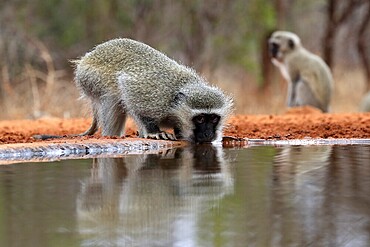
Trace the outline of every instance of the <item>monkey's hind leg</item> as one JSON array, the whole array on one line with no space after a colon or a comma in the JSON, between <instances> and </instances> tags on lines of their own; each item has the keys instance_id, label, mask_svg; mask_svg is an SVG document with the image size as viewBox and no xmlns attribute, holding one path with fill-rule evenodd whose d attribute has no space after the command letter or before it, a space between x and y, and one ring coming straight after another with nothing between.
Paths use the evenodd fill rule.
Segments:
<instances>
[{"instance_id":1,"label":"monkey's hind leg","mask_svg":"<svg viewBox=\"0 0 370 247\"><path fill-rule=\"evenodd\" d=\"M297 83L295 92L296 98L296 102L297 106L303 106L307 105L315 107L323 111L323 112L327 112L327 110L317 98L312 91L309 84L305 81L301 80Z\"/></svg>"},{"instance_id":2,"label":"monkey's hind leg","mask_svg":"<svg viewBox=\"0 0 370 247\"><path fill-rule=\"evenodd\" d=\"M287 103L286 103L288 107L293 107L297 106L296 99L296 86L297 82L295 81L291 81L293 82L288 83L287 98Z\"/></svg>"},{"instance_id":3,"label":"monkey's hind leg","mask_svg":"<svg viewBox=\"0 0 370 247\"><path fill-rule=\"evenodd\" d=\"M161 131L158 125L155 121L155 120L149 117L145 117L141 116L138 120L136 117L136 119L140 126L139 137L144 138L154 139L161 140L159 139L166 140L177 140L175 134L168 133L164 131Z\"/></svg>"},{"instance_id":4,"label":"monkey's hind leg","mask_svg":"<svg viewBox=\"0 0 370 247\"><path fill-rule=\"evenodd\" d=\"M124 127L126 120L126 113L123 107L120 103L121 102L112 96L111 98L102 100L97 107L97 112L99 121L98 122L101 128L103 136L121 136L124 132Z\"/></svg>"}]
</instances>

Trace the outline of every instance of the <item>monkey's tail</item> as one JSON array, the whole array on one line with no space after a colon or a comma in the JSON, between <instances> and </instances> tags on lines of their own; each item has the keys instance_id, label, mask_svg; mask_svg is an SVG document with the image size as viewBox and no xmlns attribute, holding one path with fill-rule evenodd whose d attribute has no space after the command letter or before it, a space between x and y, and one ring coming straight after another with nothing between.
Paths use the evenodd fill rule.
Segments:
<instances>
[{"instance_id":1,"label":"monkey's tail","mask_svg":"<svg viewBox=\"0 0 370 247\"><path fill-rule=\"evenodd\" d=\"M35 139L40 140L44 140L57 138L70 137L84 136L88 135L92 135L96 133L98 129L98 126L97 119L94 117L91 125L88 130L80 134L72 135L66 135L62 136L58 135L50 135L46 134L36 135L31 136Z\"/></svg>"},{"instance_id":2,"label":"monkey's tail","mask_svg":"<svg viewBox=\"0 0 370 247\"><path fill-rule=\"evenodd\" d=\"M46 134L42 134L40 135L33 135L32 138L34 139L41 140L45 140L55 138L61 138L66 136L51 135Z\"/></svg>"},{"instance_id":3,"label":"monkey's tail","mask_svg":"<svg viewBox=\"0 0 370 247\"><path fill-rule=\"evenodd\" d=\"M82 133L76 136L82 136L91 135L95 134L98 130L98 123L97 119L94 114L93 121L90 126L89 129Z\"/></svg>"}]
</instances>

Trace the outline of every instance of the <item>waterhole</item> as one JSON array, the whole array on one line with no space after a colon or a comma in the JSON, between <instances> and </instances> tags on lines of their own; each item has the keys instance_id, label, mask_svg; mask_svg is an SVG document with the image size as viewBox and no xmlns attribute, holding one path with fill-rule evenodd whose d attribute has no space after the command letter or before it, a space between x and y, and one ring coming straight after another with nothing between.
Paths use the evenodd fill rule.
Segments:
<instances>
[{"instance_id":1,"label":"waterhole","mask_svg":"<svg viewBox=\"0 0 370 247\"><path fill-rule=\"evenodd\" d=\"M139 154L120 157L67 160L37 163L22 163L0 166L0 246L202 246L357 246L369 246L370 240L370 145L285 145L277 146L269 145L238 148L224 148L207 145L171 149L159 154Z\"/></svg>"}]
</instances>

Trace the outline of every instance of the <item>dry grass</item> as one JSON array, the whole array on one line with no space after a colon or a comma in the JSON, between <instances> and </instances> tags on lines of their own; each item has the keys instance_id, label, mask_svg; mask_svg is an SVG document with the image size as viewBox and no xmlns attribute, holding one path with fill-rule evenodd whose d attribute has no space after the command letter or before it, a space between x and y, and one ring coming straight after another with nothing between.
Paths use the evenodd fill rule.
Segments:
<instances>
[{"instance_id":1,"label":"dry grass","mask_svg":"<svg viewBox=\"0 0 370 247\"><path fill-rule=\"evenodd\" d=\"M233 96L235 103L235 111L239 114L278 114L285 110L285 105L286 83L280 77L274 82L268 90L264 91L260 89L256 80L254 77L249 75L240 69L228 68L223 68L223 69L215 72L211 79L212 83L216 84L226 92Z\"/></svg>"},{"instance_id":2,"label":"dry grass","mask_svg":"<svg viewBox=\"0 0 370 247\"><path fill-rule=\"evenodd\" d=\"M363 71L359 69L338 68L334 70L335 90L333 99L332 104L332 111L340 113L343 112L358 112L361 99L363 98L366 92L365 77Z\"/></svg>"},{"instance_id":3,"label":"dry grass","mask_svg":"<svg viewBox=\"0 0 370 247\"><path fill-rule=\"evenodd\" d=\"M29 67L24 72L20 77L20 81L15 84L11 89L6 91L1 103L5 107L2 107L3 111L0 112L0 119L34 119L42 117L48 117L52 116L59 117L76 117L81 116L82 103L78 99L79 95L73 82L64 76L54 78L53 83L49 85L39 77L35 76L38 72Z\"/></svg>"},{"instance_id":4,"label":"dry grass","mask_svg":"<svg viewBox=\"0 0 370 247\"><path fill-rule=\"evenodd\" d=\"M234 97L236 105L236 113L245 114L279 114L286 111L285 101L286 99L287 84L282 77L278 74L275 79L271 84L271 88L265 91L260 90L255 79L250 77L241 71L236 71L228 70L227 74L225 71L215 73L214 80L216 84L217 84L226 91L231 93ZM366 92L365 81L363 73L360 69L336 68L333 74L334 78L335 88L331 106L331 112L335 113L354 112L358 112L359 110L360 101Z\"/></svg>"},{"instance_id":5,"label":"dry grass","mask_svg":"<svg viewBox=\"0 0 370 247\"><path fill-rule=\"evenodd\" d=\"M19 82L15 84L8 83L8 85L16 85L11 87L3 87L5 91L2 101L2 111L0 111L0 119L29 119L49 116L69 118L72 117L83 117L88 116L87 109L79 99L79 94L71 78L65 71L51 71L44 74L27 65L23 73L19 78ZM278 75L269 90L263 91L259 89L255 79L240 69L230 68L224 68L215 72L211 76L205 75L212 83L216 84L234 97L236 109L236 113L243 114L280 114L286 110L285 104L286 92L286 82ZM335 91L332 103L332 112L357 112L359 103L365 92L365 86L362 72L358 69L337 69L334 71L335 87ZM3 70L3 78L7 78Z\"/></svg>"}]
</instances>

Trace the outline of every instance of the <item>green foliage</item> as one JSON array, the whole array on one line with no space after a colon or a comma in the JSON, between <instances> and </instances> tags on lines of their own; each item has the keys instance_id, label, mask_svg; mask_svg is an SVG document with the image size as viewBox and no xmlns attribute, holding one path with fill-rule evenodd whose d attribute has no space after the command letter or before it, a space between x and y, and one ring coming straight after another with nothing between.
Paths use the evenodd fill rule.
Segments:
<instances>
[{"instance_id":1,"label":"green foliage","mask_svg":"<svg viewBox=\"0 0 370 247\"><path fill-rule=\"evenodd\" d=\"M14 14L17 20L18 28L23 30L43 40L51 40L56 44L64 48L69 48L81 42L93 43L106 39L117 34L120 29L124 29L131 28L134 24L129 15L133 10L135 2L131 0L130 4L122 1L111 0L109 1L87 0L61 1L59 0L34 0L32 3L28 2L16 2L10 1L9 4L18 11Z\"/></svg>"},{"instance_id":2,"label":"green foliage","mask_svg":"<svg viewBox=\"0 0 370 247\"><path fill-rule=\"evenodd\" d=\"M66 61L79 56L98 43L116 37L129 37L143 41L160 49L170 55L175 54L174 59L182 59L185 63L197 66L201 66L209 63L214 67L220 64L231 63L241 66L258 75L258 55L260 51L259 44L262 36L275 25L275 14L271 1L265 0L253 0L249 1L241 0L210 0L206 1L194 0L190 1L154 0L130 0L126 1L112 0L101 1L97 0L75 0L71 1L51 0L42 0L24 1L8 0L0 14L0 25L11 22L15 29L19 32L40 41L47 46L53 55L61 61Z\"/></svg>"},{"instance_id":3,"label":"green foliage","mask_svg":"<svg viewBox=\"0 0 370 247\"><path fill-rule=\"evenodd\" d=\"M232 35L232 50L228 53L228 57L231 62L241 65L251 72L258 74L258 62L261 46L261 41L268 31L275 27L276 23L276 17L273 6L271 1L265 0L253 0L245 4L245 1L237 1L233 13L235 17L237 27ZM230 36L225 39L230 39Z\"/></svg>"}]
</instances>

